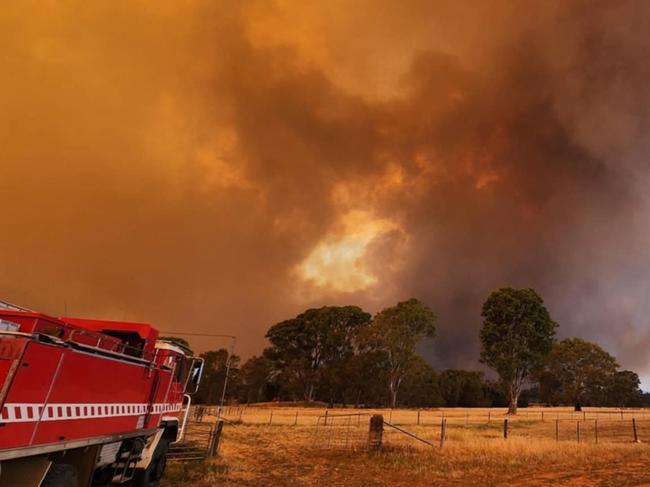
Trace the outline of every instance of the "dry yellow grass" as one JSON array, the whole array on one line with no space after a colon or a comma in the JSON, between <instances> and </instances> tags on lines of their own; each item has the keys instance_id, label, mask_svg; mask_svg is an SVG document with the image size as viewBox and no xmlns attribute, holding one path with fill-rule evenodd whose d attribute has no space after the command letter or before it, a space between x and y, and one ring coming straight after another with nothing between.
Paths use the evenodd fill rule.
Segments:
<instances>
[{"instance_id":1,"label":"dry yellow grass","mask_svg":"<svg viewBox=\"0 0 650 487\"><path fill-rule=\"evenodd\" d=\"M324 409L298 409L298 426L294 426L296 409L275 408L270 426L270 408L260 408L243 413L244 423L227 424L224 430L220 457L203 465L171 464L164 486L261 485L294 486L329 485L343 486L390 485L503 485L530 486L553 485L588 486L629 486L650 483L650 415L645 411L635 411L640 443L632 443L631 413L624 412L622 420L609 417L610 410L589 409L581 418L581 443L576 442L576 425L578 415L565 408L545 409L545 420L533 419L531 414L542 410L522 410L516 418L510 418L509 439L503 440L503 411L493 409L487 424L487 410L461 409L420 412L420 425L417 425L417 410L393 410L393 422L435 444L432 448L389 428L385 429L385 450L375 455L365 449L368 431L368 417L363 415L357 426L357 417L338 415L354 413L351 409L328 411L328 427L323 426ZM447 438L443 449L439 449L440 431L439 423L443 412L448 422ZM560 425L560 441L555 440L556 418ZM599 438L596 444L594 420L598 417ZM238 419L238 411L230 410L231 419ZM387 421L389 413L382 411ZM205 417L206 422L216 418Z\"/></svg>"}]
</instances>

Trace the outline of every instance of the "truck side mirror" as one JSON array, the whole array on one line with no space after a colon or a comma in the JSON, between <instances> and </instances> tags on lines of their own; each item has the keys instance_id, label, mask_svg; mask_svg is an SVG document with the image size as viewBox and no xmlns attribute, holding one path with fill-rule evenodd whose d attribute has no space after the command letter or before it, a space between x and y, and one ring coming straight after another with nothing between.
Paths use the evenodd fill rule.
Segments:
<instances>
[{"instance_id":1,"label":"truck side mirror","mask_svg":"<svg viewBox=\"0 0 650 487\"><path fill-rule=\"evenodd\" d=\"M189 394L194 394L198 389L200 382L203 370L204 364L204 360L201 358L193 358L191 367L185 389L185 392Z\"/></svg>"}]
</instances>

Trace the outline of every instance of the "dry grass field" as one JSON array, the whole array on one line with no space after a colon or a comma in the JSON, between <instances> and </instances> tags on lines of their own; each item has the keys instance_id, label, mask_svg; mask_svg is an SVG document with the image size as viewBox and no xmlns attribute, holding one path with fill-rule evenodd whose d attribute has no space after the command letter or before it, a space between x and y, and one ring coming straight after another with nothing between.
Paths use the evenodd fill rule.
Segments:
<instances>
[{"instance_id":1,"label":"dry grass field","mask_svg":"<svg viewBox=\"0 0 650 487\"><path fill-rule=\"evenodd\" d=\"M226 411L225 417L231 421L225 425L218 458L202 463L170 463L163 486L203 487L220 485L241 486L265 485L284 486L386 486L417 485L540 486L544 485L589 486L623 486L650 485L650 411L617 410L589 408L583 413L574 413L568 408L526 408L508 420L508 439L503 438L505 409L377 410L258 407L242 410L233 408ZM382 414L385 420L425 441L419 441L385 424L382 452L372 454L367 447L370 414ZM441 420L446 419L446 434L444 446L440 447ZM215 422L215 416L206 415L201 419L205 423ZM637 442L634 442L633 417L636 424Z\"/></svg>"}]
</instances>

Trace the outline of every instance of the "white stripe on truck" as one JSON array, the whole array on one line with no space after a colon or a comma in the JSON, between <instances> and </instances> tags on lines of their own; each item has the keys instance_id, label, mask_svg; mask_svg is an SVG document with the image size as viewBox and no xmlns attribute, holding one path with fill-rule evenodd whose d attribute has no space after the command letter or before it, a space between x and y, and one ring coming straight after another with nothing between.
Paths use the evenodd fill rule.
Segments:
<instances>
[{"instance_id":1,"label":"white stripe on truck","mask_svg":"<svg viewBox=\"0 0 650 487\"><path fill-rule=\"evenodd\" d=\"M6 403L0 412L0 422L7 423L67 420L88 419L95 419L143 415L149 413L158 414L181 411L181 403L174 404L162 403L157 403L150 405L146 403L51 403L47 404L37 403Z\"/></svg>"}]
</instances>

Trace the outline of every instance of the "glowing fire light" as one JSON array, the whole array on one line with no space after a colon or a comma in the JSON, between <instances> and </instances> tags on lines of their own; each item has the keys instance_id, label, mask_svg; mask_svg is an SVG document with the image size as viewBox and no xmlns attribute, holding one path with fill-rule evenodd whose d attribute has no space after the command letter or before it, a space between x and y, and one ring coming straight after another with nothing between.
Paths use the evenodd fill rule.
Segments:
<instances>
[{"instance_id":1,"label":"glowing fire light","mask_svg":"<svg viewBox=\"0 0 650 487\"><path fill-rule=\"evenodd\" d=\"M394 222L384 219L375 219L366 212L354 211L346 215L342 221L342 229L331 233L324 238L298 267L298 273L305 280L313 283L318 286L341 292L351 292L366 289L377 283L378 279L366 259L369 247L383 235L397 227Z\"/></svg>"}]
</instances>

